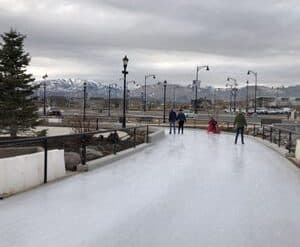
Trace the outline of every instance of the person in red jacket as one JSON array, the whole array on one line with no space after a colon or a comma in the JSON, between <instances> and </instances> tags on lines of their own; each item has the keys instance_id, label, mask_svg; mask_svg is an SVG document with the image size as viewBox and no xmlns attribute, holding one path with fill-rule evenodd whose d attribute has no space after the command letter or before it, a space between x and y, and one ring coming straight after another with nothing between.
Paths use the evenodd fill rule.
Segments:
<instances>
[{"instance_id":1,"label":"person in red jacket","mask_svg":"<svg viewBox=\"0 0 300 247\"><path fill-rule=\"evenodd\" d=\"M211 117L209 122L208 123L208 127L207 131L210 132L214 133L218 133L220 132L218 127L217 125L217 121L212 117Z\"/></svg>"}]
</instances>

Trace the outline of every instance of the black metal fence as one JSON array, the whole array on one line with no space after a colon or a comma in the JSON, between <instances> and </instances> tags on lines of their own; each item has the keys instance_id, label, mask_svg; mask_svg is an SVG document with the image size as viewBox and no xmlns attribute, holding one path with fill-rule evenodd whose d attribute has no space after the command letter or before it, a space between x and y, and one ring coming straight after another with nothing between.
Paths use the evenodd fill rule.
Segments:
<instances>
[{"instance_id":1,"label":"black metal fence","mask_svg":"<svg viewBox=\"0 0 300 247\"><path fill-rule=\"evenodd\" d=\"M283 147L286 148L289 152L290 153L295 152L296 146L296 140L300 138L300 133L285 128L267 125L268 126L264 125L262 127L262 137L264 140L268 140L272 143L276 143L279 147Z\"/></svg>"},{"instance_id":2,"label":"black metal fence","mask_svg":"<svg viewBox=\"0 0 300 247\"><path fill-rule=\"evenodd\" d=\"M44 151L44 183L47 183L48 159L48 151L55 149L63 149L67 153L77 154L80 159L82 165L86 165L86 162L112 154L117 154L117 152L130 148L135 147L140 144L149 142L149 125L138 126L127 128L112 129L108 130L84 132L76 134L47 137L26 138L22 139L4 140L0 141L0 157L2 158L16 156L18 155L34 153L40 151Z\"/></svg>"}]
</instances>

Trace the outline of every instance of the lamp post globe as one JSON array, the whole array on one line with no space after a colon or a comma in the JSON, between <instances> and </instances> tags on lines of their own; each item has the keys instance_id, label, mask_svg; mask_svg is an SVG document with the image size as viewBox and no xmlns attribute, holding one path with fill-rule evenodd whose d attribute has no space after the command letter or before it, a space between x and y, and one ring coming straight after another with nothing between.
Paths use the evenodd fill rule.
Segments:
<instances>
[{"instance_id":1,"label":"lamp post globe","mask_svg":"<svg viewBox=\"0 0 300 247\"><path fill-rule=\"evenodd\" d=\"M126 54L125 57L123 59L123 65L124 69L127 68L128 62L129 60Z\"/></svg>"}]
</instances>

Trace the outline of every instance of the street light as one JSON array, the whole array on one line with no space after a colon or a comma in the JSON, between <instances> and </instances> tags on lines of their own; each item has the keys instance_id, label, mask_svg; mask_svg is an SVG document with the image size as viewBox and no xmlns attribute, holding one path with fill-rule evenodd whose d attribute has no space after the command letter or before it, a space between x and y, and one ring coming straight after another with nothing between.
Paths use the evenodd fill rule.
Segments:
<instances>
[{"instance_id":1,"label":"street light","mask_svg":"<svg viewBox=\"0 0 300 247\"><path fill-rule=\"evenodd\" d=\"M176 106L176 91L177 85L174 85L173 90L173 108L177 107Z\"/></svg>"},{"instance_id":2,"label":"street light","mask_svg":"<svg viewBox=\"0 0 300 247\"><path fill-rule=\"evenodd\" d=\"M163 123L166 123L166 92L167 82L166 79L163 83L164 91L164 99L163 114Z\"/></svg>"},{"instance_id":3,"label":"street light","mask_svg":"<svg viewBox=\"0 0 300 247\"><path fill-rule=\"evenodd\" d=\"M156 76L153 74L148 74L150 75L145 75L145 79L144 92L144 111L146 111L147 99L146 88L146 84L147 78L152 77L154 79L156 79Z\"/></svg>"},{"instance_id":4,"label":"street light","mask_svg":"<svg viewBox=\"0 0 300 247\"><path fill-rule=\"evenodd\" d=\"M234 103L233 108L235 113L236 111L236 102L237 90L238 90L236 86L238 85L237 82L237 80L231 77L228 77L227 79L228 83L229 81L233 81L234 82L233 84L229 83L228 84L231 88L231 96L232 94L231 98L233 95L234 101ZM231 109L230 110L231 112Z\"/></svg>"},{"instance_id":5,"label":"street light","mask_svg":"<svg viewBox=\"0 0 300 247\"><path fill-rule=\"evenodd\" d=\"M246 84L246 112L248 115L249 107L249 82L247 79Z\"/></svg>"},{"instance_id":6,"label":"street light","mask_svg":"<svg viewBox=\"0 0 300 247\"><path fill-rule=\"evenodd\" d=\"M232 110L232 89L233 85L228 83L226 83L226 88L230 87L230 90L229 99L230 97L229 102L229 110L231 114Z\"/></svg>"},{"instance_id":7,"label":"street light","mask_svg":"<svg viewBox=\"0 0 300 247\"><path fill-rule=\"evenodd\" d=\"M126 76L128 73L128 71L126 71L129 59L128 61L128 59L126 55L125 56L122 61L123 61L123 70L122 72L124 75L123 98L123 110L122 127L125 128L126 128L126 92L127 94L126 85Z\"/></svg>"},{"instance_id":8,"label":"street light","mask_svg":"<svg viewBox=\"0 0 300 247\"><path fill-rule=\"evenodd\" d=\"M127 112L129 111L129 107L130 93L129 84L133 84L137 89L139 86L138 82L137 84L136 81L132 80L129 81L127 81L127 88L128 88L127 92L126 107Z\"/></svg>"},{"instance_id":9,"label":"street light","mask_svg":"<svg viewBox=\"0 0 300 247\"><path fill-rule=\"evenodd\" d=\"M195 113L197 113L197 102L198 94L197 96L198 92L198 74L201 69L206 69L206 71L209 71L210 70L208 65L204 65L202 66L197 66L196 69L196 80L193 81L193 85L195 92L194 110ZM200 85L199 86L200 88Z\"/></svg>"},{"instance_id":10,"label":"street light","mask_svg":"<svg viewBox=\"0 0 300 247\"><path fill-rule=\"evenodd\" d=\"M45 81L48 76L46 73L43 77L42 75L43 81L44 94L43 101L43 115L46 116L46 81Z\"/></svg>"},{"instance_id":11,"label":"street light","mask_svg":"<svg viewBox=\"0 0 300 247\"><path fill-rule=\"evenodd\" d=\"M112 89L116 90L117 88L117 84L115 83L111 84L109 84L108 87L108 117L112 116L111 115L111 91Z\"/></svg>"},{"instance_id":12,"label":"street light","mask_svg":"<svg viewBox=\"0 0 300 247\"><path fill-rule=\"evenodd\" d=\"M83 123L85 123L86 117L86 92L87 84L85 81L83 85L84 92L84 96L83 109Z\"/></svg>"},{"instance_id":13,"label":"street light","mask_svg":"<svg viewBox=\"0 0 300 247\"><path fill-rule=\"evenodd\" d=\"M144 94L144 92L141 92L141 110L143 110Z\"/></svg>"},{"instance_id":14,"label":"street light","mask_svg":"<svg viewBox=\"0 0 300 247\"><path fill-rule=\"evenodd\" d=\"M248 75L253 74L255 77L255 82L254 97L254 111L256 114L257 106L257 72L255 72L250 70L249 69L247 73Z\"/></svg>"}]
</instances>

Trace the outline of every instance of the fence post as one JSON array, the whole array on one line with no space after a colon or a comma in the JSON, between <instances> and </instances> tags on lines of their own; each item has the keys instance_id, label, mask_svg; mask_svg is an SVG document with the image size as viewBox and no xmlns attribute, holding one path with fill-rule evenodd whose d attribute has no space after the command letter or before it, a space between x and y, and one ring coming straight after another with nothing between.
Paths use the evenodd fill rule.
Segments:
<instances>
[{"instance_id":1,"label":"fence post","mask_svg":"<svg viewBox=\"0 0 300 247\"><path fill-rule=\"evenodd\" d=\"M281 142L281 129L279 129L278 134L278 145L280 148Z\"/></svg>"},{"instance_id":2,"label":"fence post","mask_svg":"<svg viewBox=\"0 0 300 247\"><path fill-rule=\"evenodd\" d=\"M146 132L146 143L149 143L149 125L147 125Z\"/></svg>"},{"instance_id":3,"label":"fence post","mask_svg":"<svg viewBox=\"0 0 300 247\"><path fill-rule=\"evenodd\" d=\"M133 138L134 142L134 147L136 147L136 128L134 128L134 133L133 131L134 137L133 135L134 140Z\"/></svg>"},{"instance_id":4,"label":"fence post","mask_svg":"<svg viewBox=\"0 0 300 247\"><path fill-rule=\"evenodd\" d=\"M292 139L292 134L293 133L289 132L289 140L288 149L289 153L291 153Z\"/></svg>"},{"instance_id":5,"label":"fence post","mask_svg":"<svg viewBox=\"0 0 300 247\"><path fill-rule=\"evenodd\" d=\"M113 142L114 142L113 147L113 154L117 155L115 154L117 154L116 143L116 138L115 138ZM116 137L117 136L117 132L115 129L114 131L114 136Z\"/></svg>"},{"instance_id":6,"label":"fence post","mask_svg":"<svg viewBox=\"0 0 300 247\"><path fill-rule=\"evenodd\" d=\"M262 132L262 139L265 139L265 128L266 127L262 126L263 127Z\"/></svg>"},{"instance_id":7,"label":"fence post","mask_svg":"<svg viewBox=\"0 0 300 247\"><path fill-rule=\"evenodd\" d=\"M272 139L273 135L272 137L273 132L273 128L271 126L270 129L270 141L272 144Z\"/></svg>"},{"instance_id":8,"label":"fence post","mask_svg":"<svg viewBox=\"0 0 300 247\"><path fill-rule=\"evenodd\" d=\"M46 185L47 181L47 165L48 167L47 163L47 159L48 145L48 141L46 137L44 140L44 182Z\"/></svg>"},{"instance_id":9,"label":"fence post","mask_svg":"<svg viewBox=\"0 0 300 247\"><path fill-rule=\"evenodd\" d=\"M256 124L254 124L253 127L253 136L256 136Z\"/></svg>"},{"instance_id":10,"label":"fence post","mask_svg":"<svg viewBox=\"0 0 300 247\"><path fill-rule=\"evenodd\" d=\"M96 118L96 130L99 130L99 118Z\"/></svg>"},{"instance_id":11,"label":"fence post","mask_svg":"<svg viewBox=\"0 0 300 247\"><path fill-rule=\"evenodd\" d=\"M81 139L82 153L82 165L85 165L86 163L86 140L85 141L86 137L84 133L81 135Z\"/></svg>"}]
</instances>

